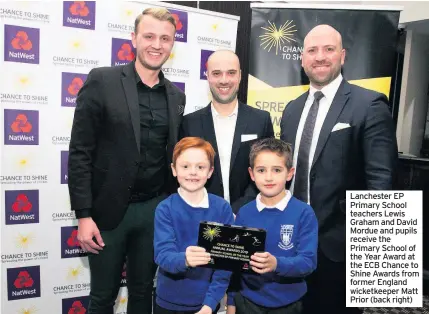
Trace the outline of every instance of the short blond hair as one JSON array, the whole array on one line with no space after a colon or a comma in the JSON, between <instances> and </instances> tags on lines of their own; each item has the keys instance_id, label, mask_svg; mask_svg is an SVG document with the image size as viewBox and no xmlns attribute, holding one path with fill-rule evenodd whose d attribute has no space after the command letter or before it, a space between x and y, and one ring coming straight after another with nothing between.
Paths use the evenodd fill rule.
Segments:
<instances>
[{"instance_id":1,"label":"short blond hair","mask_svg":"<svg viewBox=\"0 0 429 314\"><path fill-rule=\"evenodd\" d=\"M148 15L153 17L158 20L163 21L167 21L171 23L174 27L176 30L176 22L173 16L167 9L163 8L146 8L142 13L138 15L135 21L135 23L134 32L137 33L138 31L138 26L142 18L146 15Z\"/></svg>"}]
</instances>

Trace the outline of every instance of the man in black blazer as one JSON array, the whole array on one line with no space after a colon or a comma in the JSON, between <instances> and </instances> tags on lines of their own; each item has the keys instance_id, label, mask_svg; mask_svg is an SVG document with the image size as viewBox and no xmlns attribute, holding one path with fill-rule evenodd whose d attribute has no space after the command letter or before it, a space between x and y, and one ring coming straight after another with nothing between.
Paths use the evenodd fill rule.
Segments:
<instances>
[{"instance_id":1,"label":"man in black blazer","mask_svg":"<svg viewBox=\"0 0 429 314\"><path fill-rule=\"evenodd\" d=\"M132 314L152 313L152 297L153 279L156 268L153 258L154 211L158 203L163 199L171 184L170 167L173 149L178 139L178 133L185 106L185 95L163 76L161 68L169 56L174 43L175 19L166 9L147 9L136 18L132 41L137 53L135 61L125 66L108 67L91 70L85 83L78 95L69 150L68 181L71 205L78 219L78 239L83 250L88 252L91 280L89 313L111 313L118 293L123 265L127 260L127 283L129 295L127 313Z\"/></svg>"},{"instance_id":2,"label":"man in black blazer","mask_svg":"<svg viewBox=\"0 0 429 314\"><path fill-rule=\"evenodd\" d=\"M281 124L281 139L292 144L294 148L294 166L297 172L291 183L291 190L296 197L309 203L315 211L319 222L319 245L318 268L310 277L308 283L308 294L305 300L306 313L363 313L358 308L346 308L346 267L345 263L346 241L346 190L391 190L397 156L397 147L394 126L388 106L387 98L382 94L350 84L342 78L341 71L345 56L341 36L335 29L327 25L319 25L309 32L304 41L304 49L302 55L302 65L311 82L309 91L288 104L283 113Z\"/></svg>"},{"instance_id":3,"label":"man in black blazer","mask_svg":"<svg viewBox=\"0 0 429 314\"><path fill-rule=\"evenodd\" d=\"M203 138L211 143L216 153L214 171L206 186L208 192L223 197L230 202L234 213L238 212L239 208L256 197L257 191L248 173L250 147L258 139L274 136L273 127L269 113L249 106L238 101L237 94L241 78L240 61L234 52L225 50L218 50L209 57L207 64L207 77L212 95L212 102L204 108L185 116L181 128L180 137L194 136Z\"/></svg>"}]
</instances>

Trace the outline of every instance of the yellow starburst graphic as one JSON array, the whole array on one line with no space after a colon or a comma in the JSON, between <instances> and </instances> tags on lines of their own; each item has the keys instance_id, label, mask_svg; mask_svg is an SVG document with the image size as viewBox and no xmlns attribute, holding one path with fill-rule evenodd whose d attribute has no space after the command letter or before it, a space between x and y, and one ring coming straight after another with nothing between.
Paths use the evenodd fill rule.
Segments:
<instances>
[{"instance_id":1,"label":"yellow starburst graphic","mask_svg":"<svg viewBox=\"0 0 429 314\"><path fill-rule=\"evenodd\" d=\"M22 85L27 85L28 81L29 83L29 78L26 76L22 76L20 77L19 78L19 83Z\"/></svg>"},{"instance_id":2,"label":"yellow starburst graphic","mask_svg":"<svg viewBox=\"0 0 429 314\"><path fill-rule=\"evenodd\" d=\"M268 49L268 53L274 46L276 50L276 55L278 55L278 52L281 51L283 45L292 41L296 42L297 41L293 38L293 34L298 30L294 29L295 25L292 24L294 20L289 20L291 21L287 21L277 29L276 25L270 21L267 22L271 25L268 27L260 27L267 32L263 33L265 34L259 36L261 39L261 46L263 46L263 50Z\"/></svg>"},{"instance_id":3,"label":"yellow starburst graphic","mask_svg":"<svg viewBox=\"0 0 429 314\"><path fill-rule=\"evenodd\" d=\"M20 314L33 314L37 312L38 310L33 306L30 308L22 308L17 312Z\"/></svg>"},{"instance_id":4,"label":"yellow starburst graphic","mask_svg":"<svg viewBox=\"0 0 429 314\"><path fill-rule=\"evenodd\" d=\"M212 227L208 226L204 229L203 235L204 239L212 241L214 238L219 237L220 237L220 232L221 232L219 227L215 227L211 228Z\"/></svg>"},{"instance_id":5,"label":"yellow starburst graphic","mask_svg":"<svg viewBox=\"0 0 429 314\"><path fill-rule=\"evenodd\" d=\"M71 267L69 268L67 276L67 279L73 279L73 280L78 278L78 277L82 275L83 271L83 267L81 266L79 266L75 268Z\"/></svg>"},{"instance_id":6,"label":"yellow starburst graphic","mask_svg":"<svg viewBox=\"0 0 429 314\"><path fill-rule=\"evenodd\" d=\"M28 164L28 160L24 158L20 159L18 162L19 166L24 167Z\"/></svg>"},{"instance_id":7,"label":"yellow starburst graphic","mask_svg":"<svg viewBox=\"0 0 429 314\"><path fill-rule=\"evenodd\" d=\"M33 235L30 234L26 235L19 234L16 239L16 243L17 247L22 248L28 248L28 246L32 243L34 238Z\"/></svg>"},{"instance_id":8,"label":"yellow starburst graphic","mask_svg":"<svg viewBox=\"0 0 429 314\"><path fill-rule=\"evenodd\" d=\"M127 297L123 296L121 296L118 303L118 308L122 308L126 307L127 303L127 299L128 301Z\"/></svg>"},{"instance_id":9,"label":"yellow starburst graphic","mask_svg":"<svg viewBox=\"0 0 429 314\"><path fill-rule=\"evenodd\" d=\"M212 28L215 32L218 28L219 24L215 23L217 24L213 24L212 27Z\"/></svg>"}]
</instances>

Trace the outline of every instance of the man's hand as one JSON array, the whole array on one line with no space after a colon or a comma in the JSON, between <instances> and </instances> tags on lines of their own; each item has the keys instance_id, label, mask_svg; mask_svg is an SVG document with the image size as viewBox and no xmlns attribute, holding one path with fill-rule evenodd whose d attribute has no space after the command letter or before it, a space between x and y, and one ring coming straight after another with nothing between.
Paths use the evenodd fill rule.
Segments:
<instances>
[{"instance_id":1,"label":"man's hand","mask_svg":"<svg viewBox=\"0 0 429 314\"><path fill-rule=\"evenodd\" d=\"M196 246L188 246L185 253L186 261L186 265L192 267L194 267L202 265L207 265L210 260L210 254L206 252L204 248Z\"/></svg>"},{"instance_id":2,"label":"man's hand","mask_svg":"<svg viewBox=\"0 0 429 314\"><path fill-rule=\"evenodd\" d=\"M252 270L260 274L264 274L265 273L274 271L277 267L277 261L276 257L267 252L262 252L264 253L256 253L251 256L250 266L251 265L252 266Z\"/></svg>"},{"instance_id":3,"label":"man's hand","mask_svg":"<svg viewBox=\"0 0 429 314\"><path fill-rule=\"evenodd\" d=\"M236 312L236 307L232 305L228 305L227 308L226 314L235 314Z\"/></svg>"},{"instance_id":4,"label":"man's hand","mask_svg":"<svg viewBox=\"0 0 429 314\"><path fill-rule=\"evenodd\" d=\"M212 310L209 306L205 305L201 308L201 310L197 312L195 313L197 314L212 314Z\"/></svg>"},{"instance_id":5,"label":"man's hand","mask_svg":"<svg viewBox=\"0 0 429 314\"><path fill-rule=\"evenodd\" d=\"M89 218L80 218L78 221L78 234L77 238L79 242L81 247L84 251L93 253L98 255L98 251L103 249L104 245L105 245L102 238L99 230L97 226L90 216ZM97 242L96 244L93 240L94 236Z\"/></svg>"}]
</instances>

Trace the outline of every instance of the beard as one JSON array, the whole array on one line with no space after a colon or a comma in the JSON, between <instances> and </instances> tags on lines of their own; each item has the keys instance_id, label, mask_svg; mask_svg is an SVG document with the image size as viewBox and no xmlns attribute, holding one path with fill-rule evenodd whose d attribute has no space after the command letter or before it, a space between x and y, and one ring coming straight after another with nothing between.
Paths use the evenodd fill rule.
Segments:
<instances>
[{"instance_id":1,"label":"beard","mask_svg":"<svg viewBox=\"0 0 429 314\"><path fill-rule=\"evenodd\" d=\"M314 76L311 72L304 69L306 74L308 77L311 83L312 83L317 86L322 87L326 86L336 78L337 78L341 71L341 67L340 67L337 69L335 68L323 78L318 78L315 74Z\"/></svg>"},{"instance_id":2,"label":"beard","mask_svg":"<svg viewBox=\"0 0 429 314\"><path fill-rule=\"evenodd\" d=\"M215 87L211 87L210 85L210 90L212 94L213 99L217 102L221 104L228 104L232 102L236 97L238 93L238 88L236 88L228 98L222 98L216 91Z\"/></svg>"}]
</instances>

